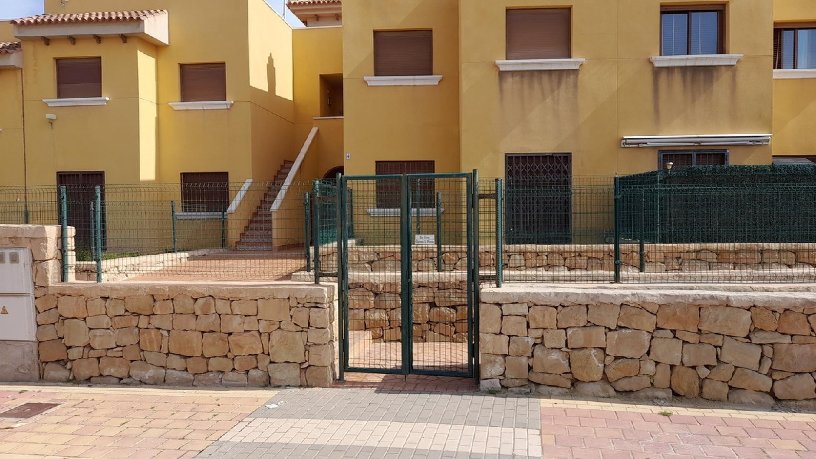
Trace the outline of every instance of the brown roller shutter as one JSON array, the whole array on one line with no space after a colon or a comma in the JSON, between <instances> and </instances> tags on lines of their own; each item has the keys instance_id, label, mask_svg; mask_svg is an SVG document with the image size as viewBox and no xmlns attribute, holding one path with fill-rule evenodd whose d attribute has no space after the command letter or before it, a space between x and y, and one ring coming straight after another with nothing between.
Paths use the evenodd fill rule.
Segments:
<instances>
[{"instance_id":1,"label":"brown roller shutter","mask_svg":"<svg viewBox=\"0 0 816 459\"><path fill-rule=\"evenodd\" d=\"M102 91L101 85L102 79L101 58L83 58L61 59L56 59L57 73L57 86L58 98L83 98L102 97Z\"/></svg>"},{"instance_id":2,"label":"brown roller shutter","mask_svg":"<svg viewBox=\"0 0 816 459\"><path fill-rule=\"evenodd\" d=\"M374 31L374 46L375 76L406 76L429 75L433 74L433 35L431 30L415 30L411 31Z\"/></svg>"},{"instance_id":3,"label":"brown roller shutter","mask_svg":"<svg viewBox=\"0 0 816 459\"><path fill-rule=\"evenodd\" d=\"M435 161L375 161L375 175L410 174L435 173ZM401 197L401 184L399 179L378 179L376 183L377 194L376 198L377 208L399 208ZM435 197L433 179L411 180L412 202L422 208L432 208Z\"/></svg>"},{"instance_id":4,"label":"brown roller shutter","mask_svg":"<svg viewBox=\"0 0 816 459\"><path fill-rule=\"evenodd\" d=\"M570 9L509 9L507 13L506 35L507 41L507 47L506 58L510 60L571 58L570 38L571 14Z\"/></svg>"},{"instance_id":5,"label":"brown roller shutter","mask_svg":"<svg viewBox=\"0 0 816 459\"><path fill-rule=\"evenodd\" d=\"M181 64L181 97L183 102L216 101L226 101L226 72L224 63L212 63L208 64Z\"/></svg>"}]
</instances>

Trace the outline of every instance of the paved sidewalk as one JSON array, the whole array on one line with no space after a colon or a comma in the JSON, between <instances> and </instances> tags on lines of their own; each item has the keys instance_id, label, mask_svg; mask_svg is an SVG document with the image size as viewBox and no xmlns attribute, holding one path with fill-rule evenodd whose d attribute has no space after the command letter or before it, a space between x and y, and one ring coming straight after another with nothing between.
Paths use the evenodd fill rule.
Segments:
<instances>
[{"instance_id":1,"label":"paved sidewalk","mask_svg":"<svg viewBox=\"0 0 816 459\"><path fill-rule=\"evenodd\" d=\"M816 458L816 414L792 413L705 404L692 405L678 401L661 406L648 403L607 400L591 401L498 396L475 392L469 381L416 377L409 379L368 375L340 387L328 389L203 390L130 387L105 388L84 386L0 385L0 413L27 403L57 403L56 407L27 419L0 419L0 458L57 457L125 458L160 457L306 457L597 458L629 458L670 459L716 457L751 458Z\"/></svg>"}]
</instances>

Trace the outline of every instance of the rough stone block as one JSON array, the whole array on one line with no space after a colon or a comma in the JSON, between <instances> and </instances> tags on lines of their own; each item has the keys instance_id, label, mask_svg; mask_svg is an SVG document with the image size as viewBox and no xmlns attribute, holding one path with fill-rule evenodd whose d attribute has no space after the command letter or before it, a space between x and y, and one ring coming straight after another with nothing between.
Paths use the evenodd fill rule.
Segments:
<instances>
[{"instance_id":1,"label":"rough stone block","mask_svg":"<svg viewBox=\"0 0 816 459\"><path fill-rule=\"evenodd\" d=\"M505 316L502 320L501 332L503 335L514 336L528 336L527 320L525 317L515 316Z\"/></svg>"},{"instance_id":2,"label":"rough stone block","mask_svg":"<svg viewBox=\"0 0 816 459\"><path fill-rule=\"evenodd\" d=\"M253 332L237 333L230 335L228 339L231 353L235 355L256 355L263 352L263 347L260 338L260 334L254 331Z\"/></svg>"},{"instance_id":3,"label":"rough stone block","mask_svg":"<svg viewBox=\"0 0 816 459\"><path fill-rule=\"evenodd\" d=\"M607 333L607 345L606 350L608 355L625 357L638 358L646 354L649 348L651 340L651 335L644 331L627 329L614 331Z\"/></svg>"},{"instance_id":4,"label":"rough stone block","mask_svg":"<svg viewBox=\"0 0 816 459\"><path fill-rule=\"evenodd\" d=\"M541 346L536 346L534 350L532 367L533 371L539 373L559 374L570 373L569 353L555 349L551 349Z\"/></svg>"},{"instance_id":5,"label":"rough stone block","mask_svg":"<svg viewBox=\"0 0 816 459\"><path fill-rule=\"evenodd\" d=\"M605 329L604 327L597 326L595 327L587 327L571 328L567 329L567 339L568 347L573 349L580 348L598 347L601 348L606 347L607 343Z\"/></svg>"},{"instance_id":6,"label":"rough stone block","mask_svg":"<svg viewBox=\"0 0 816 459\"><path fill-rule=\"evenodd\" d=\"M605 366L605 372L609 381L613 382L625 377L637 376L640 372L641 362L636 359L617 359ZM620 390L616 386L616 390Z\"/></svg>"},{"instance_id":7,"label":"rough stone block","mask_svg":"<svg viewBox=\"0 0 816 459\"><path fill-rule=\"evenodd\" d=\"M272 361L276 363L287 362L291 362L300 363L305 362L305 347L301 333L282 330L276 330L270 334L269 349L269 355Z\"/></svg>"},{"instance_id":8,"label":"rough stone block","mask_svg":"<svg viewBox=\"0 0 816 459\"><path fill-rule=\"evenodd\" d=\"M691 368L680 366L675 366L672 371L671 378L671 387L674 392L682 396L693 398L699 397L700 393L700 380L699 376L695 370Z\"/></svg>"},{"instance_id":9,"label":"rough stone block","mask_svg":"<svg viewBox=\"0 0 816 459\"><path fill-rule=\"evenodd\" d=\"M270 385L275 386L300 386L300 364L296 363L272 363L268 366L268 370L270 379Z\"/></svg>"},{"instance_id":10,"label":"rough stone block","mask_svg":"<svg viewBox=\"0 0 816 459\"><path fill-rule=\"evenodd\" d=\"M67 346L84 346L89 343L89 330L84 320L68 319L63 322L63 340Z\"/></svg>"},{"instance_id":11,"label":"rough stone block","mask_svg":"<svg viewBox=\"0 0 816 459\"><path fill-rule=\"evenodd\" d=\"M557 325L557 311L555 307L541 306L532 306L529 310L528 321L529 319L530 328L539 329L555 329Z\"/></svg>"},{"instance_id":12,"label":"rough stone block","mask_svg":"<svg viewBox=\"0 0 816 459\"><path fill-rule=\"evenodd\" d=\"M223 333L204 333L202 340L202 352L205 357L214 357L226 355L229 351L228 335Z\"/></svg>"},{"instance_id":13,"label":"rough stone block","mask_svg":"<svg viewBox=\"0 0 816 459\"><path fill-rule=\"evenodd\" d=\"M566 345L566 330L542 330L542 341L545 347L552 348L564 348Z\"/></svg>"},{"instance_id":14,"label":"rough stone block","mask_svg":"<svg viewBox=\"0 0 816 459\"><path fill-rule=\"evenodd\" d=\"M773 348L773 353L774 357L772 365L772 369L796 373L812 372L816 371L816 344L776 344Z\"/></svg>"},{"instance_id":15,"label":"rough stone block","mask_svg":"<svg viewBox=\"0 0 816 459\"><path fill-rule=\"evenodd\" d=\"M587 306L583 305L576 306L568 306L561 308L557 315L557 328L584 327L587 323Z\"/></svg>"},{"instance_id":16,"label":"rough stone block","mask_svg":"<svg viewBox=\"0 0 816 459\"><path fill-rule=\"evenodd\" d=\"M673 365L680 365L682 358L682 349L683 343L681 340L672 338L654 338L652 340L649 358L654 361Z\"/></svg>"},{"instance_id":17,"label":"rough stone block","mask_svg":"<svg viewBox=\"0 0 816 459\"><path fill-rule=\"evenodd\" d=\"M604 354L603 350L592 348L582 349L570 352L570 367L575 379L585 382L591 382L598 381L603 377L604 361Z\"/></svg>"},{"instance_id":18,"label":"rough stone block","mask_svg":"<svg viewBox=\"0 0 816 459\"><path fill-rule=\"evenodd\" d=\"M189 331L171 330L169 337L169 352L179 355L193 357L202 355L202 333L197 331Z\"/></svg>"},{"instance_id":19,"label":"rough stone block","mask_svg":"<svg viewBox=\"0 0 816 459\"><path fill-rule=\"evenodd\" d=\"M650 332L655 330L656 316L648 312L641 308L623 305L621 309L618 321L618 326Z\"/></svg>"},{"instance_id":20,"label":"rough stone block","mask_svg":"<svg viewBox=\"0 0 816 459\"><path fill-rule=\"evenodd\" d=\"M487 379L496 378L505 374L505 358L504 356L489 354L484 354L481 356L480 367L480 379Z\"/></svg>"},{"instance_id":21,"label":"rough stone block","mask_svg":"<svg viewBox=\"0 0 816 459\"><path fill-rule=\"evenodd\" d=\"M620 305L606 304L592 304L588 306L588 322L597 325L613 329L617 328L618 320L621 308Z\"/></svg>"},{"instance_id":22,"label":"rough stone block","mask_svg":"<svg viewBox=\"0 0 816 459\"><path fill-rule=\"evenodd\" d=\"M162 340L162 334L160 330L154 329L141 329L139 332L139 343L140 347L143 351L156 352L161 352Z\"/></svg>"},{"instance_id":23,"label":"rough stone block","mask_svg":"<svg viewBox=\"0 0 816 459\"><path fill-rule=\"evenodd\" d=\"M816 398L816 382L811 374L798 374L785 379L780 380L773 382L773 392L776 398L784 400L804 400Z\"/></svg>"},{"instance_id":24,"label":"rough stone block","mask_svg":"<svg viewBox=\"0 0 816 459\"><path fill-rule=\"evenodd\" d=\"M753 370L758 370L762 353L762 346L742 342L726 337L720 352L720 361L732 364L736 366Z\"/></svg>"},{"instance_id":25,"label":"rough stone block","mask_svg":"<svg viewBox=\"0 0 816 459\"><path fill-rule=\"evenodd\" d=\"M751 313L746 310L737 308L720 306L708 306L701 308L699 328L704 331L731 336L744 337L748 335L751 325Z\"/></svg>"},{"instance_id":26,"label":"rough stone block","mask_svg":"<svg viewBox=\"0 0 816 459\"><path fill-rule=\"evenodd\" d=\"M773 382L771 378L754 371L743 368L736 368L733 376L729 383L731 387L763 392L770 392Z\"/></svg>"},{"instance_id":27,"label":"rough stone block","mask_svg":"<svg viewBox=\"0 0 816 459\"><path fill-rule=\"evenodd\" d=\"M784 334L795 335L803 335L807 336L811 335L811 328L807 316L801 313L789 310L785 310L781 315L779 319L777 331Z\"/></svg>"},{"instance_id":28,"label":"rough stone block","mask_svg":"<svg viewBox=\"0 0 816 459\"><path fill-rule=\"evenodd\" d=\"M134 314L149 315L153 314L154 302L152 295L140 295L136 296L130 296L125 298L125 310Z\"/></svg>"},{"instance_id":29,"label":"rough stone block","mask_svg":"<svg viewBox=\"0 0 816 459\"><path fill-rule=\"evenodd\" d=\"M684 366L688 366L690 367L704 365L717 365L717 356L716 349L714 346L707 344L691 344L687 343L683 345L683 351L682 362Z\"/></svg>"}]
</instances>

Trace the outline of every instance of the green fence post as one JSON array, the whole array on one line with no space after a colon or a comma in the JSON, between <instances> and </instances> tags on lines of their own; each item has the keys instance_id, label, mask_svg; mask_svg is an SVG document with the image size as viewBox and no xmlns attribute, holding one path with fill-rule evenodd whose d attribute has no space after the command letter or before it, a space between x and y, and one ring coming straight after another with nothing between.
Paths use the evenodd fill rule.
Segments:
<instances>
[{"instance_id":1,"label":"green fence post","mask_svg":"<svg viewBox=\"0 0 816 459\"><path fill-rule=\"evenodd\" d=\"M646 260L645 237L645 193L641 192L641 221L639 235L639 270L642 274L646 272Z\"/></svg>"},{"instance_id":2,"label":"green fence post","mask_svg":"<svg viewBox=\"0 0 816 459\"><path fill-rule=\"evenodd\" d=\"M411 225L411 218L412 200L410 183L407 175L403 174L401 178L401 207L400 218L401 240L401 302L402 324L401 334L402 344L402 374L409 374L411 370L413 349L412 342L412 326L413 322L412 305L412 267L411 250L412 246Z\"/></svg>"},{"instance_id":3,"label":"green fence post","mask_svg":"<svg viewBox=\"0 0 816 459\"><path fill-rule=\"evenodd\" d=\"M176 206L175 201L171 201L171 207L172 229L172 247L173 253L177 253L177 217Z\"/></svg>"},{"instance_id":4,"label":"green fence post","mask_svg":"<svg viewBox=\"0 0 816 459\"><path fill-rule=\"evenodd\" d=\"M320 202L319 193L320 184L319 180L314 180L313 185L313 191L312 208L313 212L312 227L313 236L312 240L313 244L313 255L314 277L315 284L320 284L320 240Z\"/></svg>"},{"instance_id":5,"label":"green fence post","mask_svg":"<svg viewBox=\"0 0 816 459\"><path fill-rule=\"evenodd\" d=\"M496 244L495 248L496 266L496 284L497 288L501 288L503 284L503 256L504 234L503 228L504 224L503 220L504 210L503 183L502 178L497 178L495 184L496 200L495 198L496 207L495 211L496 213Z\"/></svg>"},{"instance_id":6,"label":"green fence post","mask_svg":"<svg viewBox=\"0 0 816 459\"><path fill-rule=\"evenodd\" d=\"M347 358L346 347L347 339L345 331L347 327L348 291L347 280L348 274L348 260L346 244L348 239L348 215L346 206L349 195L346 194L345 183L345 179L338 174L337 187L337 210L338 214L337 231L337 255L338 267L337 274L339 307L338 322L338 333L340 341L338 349L338 357L339 363L338 380L344 381L345 369L347 365Z\"/></svg>"},{"instance_id":7,"label":"green fence post","mask_svg":"<svg viewBox=\"0 0 816 459\"><path fill-rule=\"evenodd\" d=\"M306 271L311 273L311 262L310 239L311 230L310 211L310 196L308 192L304 194L304 253L306 261Z\"/></svg>"},{"instance_id":8,"label":"green fence post","mask_svg":"<svg viewBox=\"0 0 816 459\"><path fill-rule=\"evenodd\" d=\"M100 186L95 186L95 201L94 226L96 245L95 257L96 265L96 279L97 283L102 283L102 258L103 248L102 225L102 211L101 188Z\"/></svg>"},{"instance_id":9,"label":"green fence post","mask_svg":"<svg viewBox=\"0 0 816 459\"><path fill-rule=\"evenodd\" d=\"M62 281L67 283L68 279L69 260L67 256L68 252L67 248L68 244L68 224L67 220L68 216L67 195L67 191L65 186L59 186L59 209L61 229L62 270Z\"/></svg>"},{"instance_id":10,"label":"green fence post","mask_svg":"<svg viewBox=\"0 0 816 459\"><path fill-rule=\"evenodd\" d=\"M442 193L437 191L436 196L436 234L437 258L437 271L442 273L444 266L443 268L442 245Z\"/></svg>"},{"instance_id":11,"label":"green fence post","mask_svg":"<svg viewBox=\"0 0 816 459\"><path fill-rule=\"evenodd\" d=\"M227 246L227 215L226 211L221 211L221 248L226 250Z\"/></svg>"},{"instance_id":12,"label":"green fence post","mask_svg":"<svg viewBox=\"0 0 816 459\"><path fill-rule=\"evenodd\" d=\"M468 371L475 379L479 380L479 297L480 281L479 218L480 207L479 178L478 170L473 169L471 176L466 180L470 182L467 210L467 258L469 262L467 277L468 303L467 312L469 344L468 349Z\"/></svg>"},{"instance_id":13,"label":"green fence post","mask_svg":"<svg viewBox=\"0 0 816 459\"><path fill-rule=\"evenodd\" d=\"M614 180L614 283L620 283L621 279L621 258L620 235L620 220L621 202L620 181L619 177L615 177Z\"/></svg>"}]
</instances>

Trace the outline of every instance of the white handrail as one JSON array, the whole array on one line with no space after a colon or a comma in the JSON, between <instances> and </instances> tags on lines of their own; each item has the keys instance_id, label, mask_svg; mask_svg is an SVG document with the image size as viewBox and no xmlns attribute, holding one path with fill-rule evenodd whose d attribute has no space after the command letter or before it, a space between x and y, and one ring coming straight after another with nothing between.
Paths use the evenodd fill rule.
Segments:
<instances>
[{"instance_id":1,"label":"white handrail","mask_svg":"<svg viewBox=\"0 0 816 459\"><path fill-rule=\"evenodd\" d=\"M246 180L239 191L236 195L232 202L227 210L227 213L232 214L237 210L246 194L253 182L252 178Z\"/></svg>"},{"instance_id":2,"label":"white handrail","mask_svg":"<svg viewBox=\"0 0 816 459\"><path fill-rule=\"evenodd\" d=\"M318 127L314 126L311 130L306 139L281 188L278 193L275 200L272 205L270 211L274 212L278 211L281 206L286 195L286 192L293 182L306 155L318 131Z\"/></svg>"}]
</instances>

